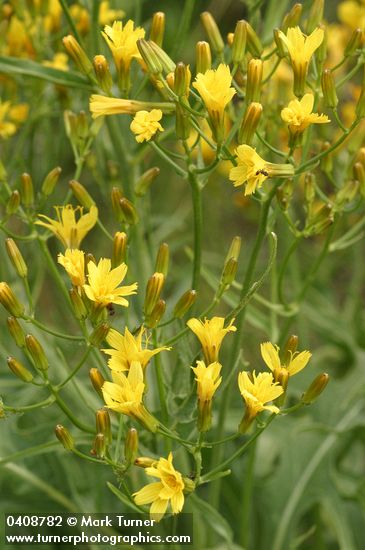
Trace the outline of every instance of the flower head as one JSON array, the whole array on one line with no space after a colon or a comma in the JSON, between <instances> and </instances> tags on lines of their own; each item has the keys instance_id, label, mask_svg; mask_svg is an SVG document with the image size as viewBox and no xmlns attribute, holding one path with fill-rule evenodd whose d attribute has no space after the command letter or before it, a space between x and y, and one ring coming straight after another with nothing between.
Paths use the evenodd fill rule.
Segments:
<instances>
[{"instance_id":1,"label":"flower head","mask_svg":"<svg viewBox=\"0 0 365 550\"><path fill-rule=\"evenodd\" d=\"M97 266L92 260L87 264L88 278L88 284L84 284L83 287L88 298L92 301L103 306L113 303L127 307L130 303L123 297L135 294L137 289L137 283L127 286L118 286L125 278L127 271L127 265L123 263L114 269L111 269L111 259L101 258Z\"/></svg>"},{"instance_id":2,"label":"flower head","mask_svg":"<svg viewBox=\"0 0 365 550\"><path fill-rule=\"evenodd\" d=\"M251 146L244 144L237 147L236 151L237 159L237 165L230 170L229 178L235 187L242 185L246 182L245 195L249 195L253 193L262 186L263 182L269 177L289 177L294 175L294 167L290 164L276 164L265 161Z\"/></svg>"},{"instance_id":3,"label":"flower head","mask_svg":"<svg viewBox=\"0 0 365 550\"><path fill-rule=\"evenodd\" d=\"M150 511L151 518L158 522L166 512L169 503L173 514L181 513L184 503L184 492L185 485L181 473L176 470L172 464L173 456L171 452L167 459L161 458L150 467L146 467L145 471L147 475L160 479L160 481L148 484L133 495L137 505L151 504Z\"/></svg>"},{"instance_id":4,"label":"flower head","mask_svg":"<svg viewBox=\"0 0 365 550\"><path fill-rule=\"evenodd\" d=\"M83 208L79 206L75 208L71 205L55 207L58 220L54 220L44 215L39 214L38 217L45 219L47 222L37 220L36 224L43 226L52 231L59 240L63 243L66 248L77 249L89 231L93 228L97 221L98 215L98 210L95 206L91 206L90 211L83 215ZM76 221L76 213L79 213L79 219Z\"/></svg>"},{"instance_id":5,"label":"flower head","mask_svg":"<svg viewBox=\"0 0 365 550\"><path fill-rule=\"evenodd\" d=\"M211 401L215 392L221 383L222 379L220 373L222 366L220 363L216 362L212 363L206 367L204 361L197 361L197 367L191 367L196 377L197 385L198 397L199 401L204 402Z\"/></svg>"},{"instance_id":6,"label":"flower head","mask_svg":"<svg viewBox=\"0 0 365 550\"><path fill-rule=\"evenodd\" d=\"M61 252L58 256L58 263L62 265L65 269L71 280L72 284L76 286L80 286L84 285L85 281L85 264L84 257L85 255L83 251L76 249L66 249L64 256Z\"/></svg>"},{"instance_id":7,"label":"flower head","mask_svg":"<svg viewBox=\"0 0 365 550\"><path fill-rule=\"evenodd\" d=\"M214 111L222 113L227 105L235 94L235 89L231 86L232 78L229 67L223 64L220 64L217 69L209 69L204 74L200 73L196 76L196 81L192 84L198 91L209 113Z\"/></svg>"},{"instance_id":8,"label":"flower head","mask_svg":"<svg viewBox=\"0 0 365 550\"><path fill-rule=\"evenodd\" d=\"M153 106L159 107L160 112L172 112L176 109L173 103L151 103L142 101L125 99L115 98L105 96L97 94L95 94L90 97L90 102L89 106L92 116L94 119L100 116L119 114L135 114L142 110L149 111L154 110Z\"/></svg>"},{"instance_id":9,"label":"flower head","mask_svg":"<svg viewBox=\"0 0 365 550\"><path fill-rule=\"evenodd\" d=\"M244 371L239 373L238 382L240 392L245 402L249 416L252 420L260 411L267 410L276 414L279 412L279 408L273 405L266 405L266 403L274 400L283 393L283 388L276 382L274 382L273 375L270 373L259 373L257 376L254 370L252 374Z\"/></svg>"},{"instance_id":10,"label":"flower head","mask_svg":"<svg viewBox=\"0 0 365 550\"><path fill-rule=\"evenodd\" d=\"M145 388L142 365L137 361L133 361L127 375L120 372L112 371L113 382L105 382L102 387L102 391L105 402L108 408L117 412L124 414L133 418L140 422L151 431L155 432L158 426L158 422L145 408L142 401Z\"/></svg>"},{"instance_id":11,"label":"flower head","mask_svg":"<svg viewBox=\"0 0 365 550\"><path fill-rule=\"evenodd\" d=\"M229 67L221 63L217 69L209 69L204 74L200 73L196 76L196 81L192 84L198 91L202 98L209 115L210 123L215 141L221 141L224 131L224 112L227 105L235 94L235 89L231 86L232 78Z\"/></svg>"},{"instance_id":12,"label":"flower head","mask_svg":"<svg viewBox=\"0 0 365 550\"><path fill-rule=\"evenodd\" d=\"M130 64L133 58L141 58L137 45L137 40L145 37L145 31L143 28L139 27L134 28L134 23L132 20L128 20L125 25L120 21L114 21L113 26L106 25L102 33L112 53L118 71L125 72L129 70Z\"/></svg>"},{"instance_id":13,"label":"flower head","mask_svg":"<svg viewBox=\"0 0 365 550\"><path fill-rule=\"evenodd\" d=\"M314 103L314 97L312 93L308 93L303 96L301 100L296 99L289 102L288 106L281 111L281 117L283 121L288 123L289 129L292 135L301 133L311 124L321 124L330 122L329 118L323 114L320 115L312 112Z\"/></svg>"},{"instance_id":14,"label":"flower head","mask_svg":"<svg viewBox=\"0 0 365 550\"><path fill-rule=\"evenodd\" d=\"M148 340L143 346L143 335L145 331L143 326L135 337L126 326L124 335L113 329L110 330L106 339L111 348L103 349L103 352L110 356L108 363L109 368L114 371L128 371L133 361L138 361L141 365L143 369L145 368L153 356L162 351L172 349L167 347L161 347L154 349L147 349Z\"/></svg>"},{"instance_id":15,"label":"flower head","mask_svg":"<svg viewBox=\"0 0 365 550\"><path fill-rule=\"evenodd\" d=\"M297 96L302 96L303 94L309 63L315 51L318 49L322 42L324 37L324 30L318 27L309 36L305 36L302 32L299 26L288 28L286 36L281 30L279 34L281 39L286 46L289 54L294 74L294 91Z\"/></svg>"},{"instance_id":16,"label":"flower head","mask_svg":"<svg viewBox=\"0 0 365 550\"><path fill-rule=\"evenodd\" d=\"M130 129L136 136L135 138L137 142L149 141L156 133L158 131L164 131L164 129L159 122L162 117L162 111L159 109L153 109L150 111L142 110L137 112L133 120L130 125Z\"/></svg>"},{"instance_id":17,"label":"flower head","mask_svg":"<svg viewBox=\"0 0 365 550\"><path fill-rule=\"evenodd\" d=\"M261 354L264 361L269 368L273 373L276 380L282 369L286 369L290 377L296 374L306 367L312 355L309 351L290 353L289 361L283 365L279 355L280 349L278 346L274 346L271 342L266 342L261 344Z\"/></svg>"},{"instance_id":18,"label":"flower head","mask_svg":"<svg viewBox=\"0 0 365 550\"><path fill-rule=\"evenodd\" d=\"M209 365L218 360L219 351L224 337L229 332L235 332L236 328L233 324L235 319L232 319L228 326L224 328L224 317L214 317L211 319L205 319L204 322L195 318L190 319L187 323L187 325L198 338L202 346L206 362Z\"/></svg>"}]
</instances>

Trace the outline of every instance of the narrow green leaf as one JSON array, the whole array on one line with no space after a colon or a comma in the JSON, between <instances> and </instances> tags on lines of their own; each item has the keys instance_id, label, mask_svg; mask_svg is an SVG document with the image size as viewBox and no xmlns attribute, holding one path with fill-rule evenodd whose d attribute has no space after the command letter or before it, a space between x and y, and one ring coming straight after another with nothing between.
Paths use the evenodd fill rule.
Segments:
<instances>
[{"instance_id":1,"label":"narrow green leaf","mask_svg":"<svg viewBox=\"0 0 365 550\"><path fill-rule=\"evenodd\" d=\"M120 490L111 483L107 481L107 486L116 497L128 507L135 512L140 513L141 515L142 511L138 507L129 500L127 496L123 494Z\"/></svg>"},{"instance_id":2,"label":"narrow green leaf","mask_svg":"<svg viewBox=\"0 0 365 550\"><path fill-rule=\"evenodd\" d=\"M0 56L0 74L28 76L41 79L56 84L68 87L82 89L92 91L93 87L89 81L85 76L69 71L60 70L52 67L47 67L30 59L23 59L5 56Z\"/></svg>"},{"instance_id":3,"label":"narrow green leaf","mask_svg":"<svg viewBox=\"0 0 365 550\"><path fill-rule=\"evenodd\" d=\"M231 543L233 539L233 533L231 528L226 519L212 506L205 501L200 498L195 494L192 494L189 500L193 505L197 512L198 512L204 516L204 520L209 524L212 529L226 541L229 543Z\"/></svg>"}]
</instances>

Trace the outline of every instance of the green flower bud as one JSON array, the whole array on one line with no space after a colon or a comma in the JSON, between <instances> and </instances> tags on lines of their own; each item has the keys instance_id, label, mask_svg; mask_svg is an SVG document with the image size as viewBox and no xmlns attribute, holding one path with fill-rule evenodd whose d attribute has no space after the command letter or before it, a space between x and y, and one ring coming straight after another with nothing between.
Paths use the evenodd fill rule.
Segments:
<instances>
[{"instance_id":1,"label":"green flower bud","mask_svg":"<svg viewBox=\"0 0 365 550\"><path fill-rule=\"evenodd\" d=\"M47 371L49 366L48 361L43 348L38 340L32 335L29 334L25 336L26 347L33 361L36 368L42 371Z\"/></svg>"},{"instance_id":2,"label":"green flower bud","mask_svg":"<svg viewBox=\"0 0 365 550\"><path fill-rule=\"evenodd\" d=\"M16 359L12 357L8 357L7 360L8 365L10 369L18 378L27 383L30 383L33 379L33 375L28 369L23 366L21 362Z\"/></svg>"},{"instance_id":3,"label":"green flower bud","mask_svg":"<svg viewBox=\"0 0 365 550\"><path fill-rule=\"evenodd\" d=\"M189 290L183 294L178 301L175 306L173 312L173 316L176 318L182 318L191 308L195 302L197 297L197 292L194 290Z\"/></svg>"},{"instance_id":4,"label":"green flower bud","mask_svg":"<svg viewBox=\"0 0 365 550\"><path fill-rule=\"evenodd\" d=\"M0 282L0 302L11 315L15 317L22 317L24 313L24 308L23 304L21 304L12 290L6 282Z\"/></svg>"},{"instance_id":5,"label":"green flower bud","mask_svg":"<svg viewBox=\"0 0 365 550\"><path fill-rule=\"evenodd\" d=\"M55 433L58 440L59 440L66 450L72 451L73 450L75 446L74 444L74 440L69 431L63 426L59 424L58 424L55 429Z\"/></svg>"},{"instance_id":6,"label":"green flower bud","mask_svg":"<svg viewBox=\"0 0 365 550\"><path fill-rule=\"evenodd\" d=\"M327 385L329 381L329 375L326 373L322 373L315 378L312 382L309 387L303 395L301 401L305 404L310 404L315 401L324 390Z\"/></svg>"},{"instance_id":7,"label":"green flower bud","mask_svg":"<svg viewBox=\"0 0 365 550\"><path fill-rule=\"evenodd\" d=\"M211 13L206 11L200 14L200 18L213 50L217 54L221 54L224 49L224 42L218 27Z\"/></svg>"},{"instance_id":8,"label":"green flower bud","mask_svg":"<svg viewBox=\"0 0 365 550\"><path fill-rule=\"evenodd\" d=\"M56 167L47 174L42 184L41 191L43 195L48 196L52 194L59 179L62 170L60 167Z\"/></svg>"},{"instance_id":9,"label":"green flower bud","mask_svg":"<svg viewBox=\"0 0 365 550\"><path fill-rule=\"evenodd\" d=\"M92 384L95 390L101 398L103 398L102 389L103 383L104 385L105 380L103 376L100 371L96 368L92 368L89 372L89 376Z\"/></svg>"},{"instance_id":10,"label":"green flower bud","mask_svg":"<svg viewBox=\"0 0 365 550\"><path fill-rule=\"evenodd\" d=\"M7 238L5 241L6 250L9 257L18 274L22 278L27 278L27 266L21 253L18 247L15 242L12 238Z\"/></svg>"}]
</instances>

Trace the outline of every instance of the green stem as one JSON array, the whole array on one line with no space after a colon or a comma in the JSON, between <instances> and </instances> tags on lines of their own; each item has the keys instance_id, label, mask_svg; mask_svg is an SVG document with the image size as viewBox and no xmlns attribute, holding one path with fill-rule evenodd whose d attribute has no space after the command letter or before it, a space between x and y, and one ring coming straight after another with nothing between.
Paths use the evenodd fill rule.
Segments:
<instances>
[{"instance_id":1,"label":"green stem","mask_svg":"<svg viewBox=\"0 0 365 550\"><path fill-rule=\"evenodd\" d=\"M50 382L47 382L47 386L50 390L54 397L59 407L76 427L85 432L94 434L95 430L87 425L80 421L76 417L66 404L61 398L58 394L58 389L53 387Z\"/></svg>"},{"instance_id":2,"label":"green stem","mask_svg":"<svg viewBox=\"0 0 365 550\"><path fill-rule=\"evenodd\" d=\"M252 505L251 501L252 499L252 493L254 481L254 473L256 453L256 445L257 441L255 440L249 449L246 469L244 477L245 481L242 490L242 495L240 501L242 504L242 514L240 524L240 542L243 548L249 548L250 532L251 534L250 524Z\"/></svg>"},{"instance_id":3,"label":"green stem","mask_svg":"<svg viewBox=\"0 0 365 550\"><path fill-rule=\"evenodd\" d=\"M38 236L37 240L38 240L39 245L44 256L47 264L58 286L65 298L67 303L73 312L71 301L70 297L65 286L63 281L55 265L52 257L44 240Z\"/></svg>"},{"instance_id":4,"label":"green stem","mask_svg":"<svg viewBox=\"0 0 365 550\"><path fill-rule=\"evenodd\" d=\"M76 341L80 342L85 340L85 338L81 336L74 336L63 333L61 333L52 329L50 329L35 319L30 317L25 317L25 321L29 322L36 326L42 330L59 338L65 339L67 340Z\"/></svg>"},{"instance_id":5,"label":"green stem","mask_svg":"<svg viewBox=\"0 0 365 550\"><path fill-rule=\"evenodd\" d=\"M155 363L155 368L158 390L161 409L162 416L164 424L169 424L169 417L166 396L162 366L160 355L156 354L154 359ZM153 340L153 344L156 349L158 346L156 330L154 328L152 334ZM168 441L166 441L166 452L168 453L171 449L170 445Z\"/></svg>"},{"instance_id":6,"label":"green stem","mask_svg":"<svg viewBox=\"0 0 365 550\"><path fill-rule=\"evenodd\" d=\"M276 192L276 185L273 186L265 201L262 203L258 230L241 291L240 299L243 300L249 290L254 273L258 257L266 232L267 222L271 204ZM240 351L241 341L246 308L242 308L237 317L236 322L237 332L236 332L231 354L230 364L233 365L235 364ZM218 421L217 434L218 440L222 438L224 430L225 419L227 414L232 389L231 385L226 387L223 393L220 408ZM217 483L212 487L210 500L213 506L217 507L220 491L221 482L217 480ZM215 455L213 464L221 460L223 450L220 446Z\"/></svg>"},{"instance_id":7,"label":"green stem","mask_svg":"<svg viewBox=\"0 0 365 550\"><path fill-rule=\"evenodd\" d=\"M59 0L63 11L74 36L80 45L81 47L82 45L82 40L79 34L73 19L69 11L69 9L66 1L64 0Z\"/></svg>"},{"instance_id":8,"label":"green stem","mask_svg":"<svg viewBox=\"0 0 365 550\"><path fill-rule=\"evenodd\" d=\"M168 156L160 147L157 142L151 141L150 140L149 144L159 156L175 170L181 177L186 178L187 176L187 172L178 165L170 158Z\"/></svg>"},{"instance_id":9,"label":"green stem","mask_svg":"<svg viewBox=\"0 0 365 550\"><path fill-rule=\"evenodd\" d=\"M64 387L77 373L83 365L84 364L92 349L91 346L89 346L74 369L64 381L56 387L57 392L58 391Z\"/></svg>"},{"instance_id":10,"label":"green stem","mask_svg":"<svg viewBox=\"0 0 365 550\"><path fill-rule=\"evenodd\" d=\"M268 419L265 424L258 429L255 433L247 442L228 458L221 463L206 474L201 478L201 484L209 482L210 478L214 477L215 475L219 473L226 468L246 451L269 425L273 420L276 415L273 413Z\"/></svg>"},{"instance_id":11,"label":"green stem","mask_svg":"<svg viewBox=\"0 0 365 550\"><path fill-rule=\"evenodd\" d=\"M201 191L199 182L193 171L189 171L188 178L191 187L193 207L194 223L194 255L192 281L192 289L198 290L200 285L200 278L202 258L202 229L203 221L202 208Z\"/></svg>"}]
</instances>

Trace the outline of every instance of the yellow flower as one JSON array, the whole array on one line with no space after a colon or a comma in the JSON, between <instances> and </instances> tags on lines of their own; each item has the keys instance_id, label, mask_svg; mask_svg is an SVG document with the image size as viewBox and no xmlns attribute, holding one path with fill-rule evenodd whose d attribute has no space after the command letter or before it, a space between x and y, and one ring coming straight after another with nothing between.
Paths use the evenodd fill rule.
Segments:
<instances>
[{"instance_id":1,"label":"yellow flower","mask_svg":"<svg viewBox=\"0 0 365 550\"><path fill-rule=\"evenodd\" d=\"M143 110L150 110L155 106L163 112L172 112L176 109L173 103L151 103L140 101L107 97L102 95L95 94L90 97L90 110L94 119L100 116L118 114L135 114Z\"/></svg>"},{"instance_id":2,"label":"yellow flower","mask_svg":"<svg viewBox=\"0 0 365 550\"><path fill-rule=\"evenodd\" d=\"M281 30L280 33L280 38L286 46L288 50L294 74L294 92L298 97L303 95L308 66L312 56L321 44L324 37L324 32L322 28L317 28L307 37L303 34L299 26L288 28L286 36Z\"/></svg>"},{"instance_id":3,"label":"yellow flower","mask_svg":"<svg viewBox=\"0 0 365 550\"><path fill-rule=\"evenodd\" d=\"M133 418L144 425L148 429L154 433L158 427L158 422L145 408L142 401L145 388L142 365L137 361L133 361L128 372L127 376L120 372L112 371L113 382L105 382L102 387L102 391L105 402L108 408L117 412L124 414Z\"/></svg>"},{"instance_id":4,"label":"yellow flower","mask_svg":"<svg viewBox=\"0 0 365 550\"><path fill-rule=\"evenodd\" d=\"M198 319L193 318L187 321L187 325L197 337L201 343L206 362L209 365L218 360L219 351L224 337L229 332L235 332L236 328L233 324L235 319L232 319L228 326L224 328L224 317L214 317L211 319L205 319L204 322Z\"/></svg>"},{"instance_id":5,"label":"yellow flower","mask_svg":"<svg viewBox=\"0 0 365 550\"><path fill-rule=\"evenodd\" d=\"M9 101L3 102L0 101L0 137L6 139L12 136L16 132L17 128L15 124L7 119L9 114L10 108L11 105Z\"/></svg>"},{"instance_id":6,"label":"yellow flower","mask_svg":"<svg viewBox=\"0 0 365 550\"><path fill-rule=\"evenodd\" d=\"M55 207L58 220L54 220L44 215L39 214L38 217L43 218L48 222L38 221L34 223L45 227L53 232L58 239L64 244L65 248L75 249L79 248L80 244L90 230L93 228L97 221L98 215L98 210L95 206L91 206L90 211L83 215L83 208L79 206L75 208L71 205ZM76 222L76 213L79 212L79 218Z\"/></svg>"},{"instance_id":7,"label":"yellow flower","mask_svg":"<svg viewBox=\"0 0 365 550\"><path fill-rule=\"evenodd\" d=\"M235 89L231 86L232 78L229 67L221 63L216 70L211 69L207 70L204 74L200 73L196 76L196 81L192 84L198 91L202 99L209 114L210 122L215 140L220 142L223 138L224 128L224 112L227 105L235 94Z\"/></svg>"},{"instance_id":8,"label":"yellow flower","mask_svg":"<svg viewBox=\"0 0 365 550\"><path fill-rule=\"evenodd\" d=\"M196 75L196 81L192 84L198 91L201 96L208 111L209 112L218 112L223 114L225 108L235 94L235 89L231 86L232 78L229 67L223 64L220 64L217 69L209 69L204 74L200 73Z\"/></svg>"},{"instance_id":9,"label":"yellow flower","mask_svg":"<svg viewBox=\"0 0 365 550\"><path fill-rule=\"evenodd\" d=\"M151 504L150 511L151 518L159 522L165 514L169 503L173 514L178 514L182 510L184 503L184 492L185 485L181 473L176 470L172 464L173 458L172 453L169 453L168 459L162 458L152 466L145 469L147 475L160 479L160 481L148 484L133 495L136 505Z\"/></svg>"},{"instance_id":10,"label":"yellow flower","mask_svg":"<svg viewBox=\"0 0 365 550\"><path fill-rule=\"evenodd\" d=\"M85 269L84 252L80 250L76 249L66 249L64 256L61 252L58 256L58 263L62 265L65 269L71 280L72 284L76 286L80 286L84 285L85 281Z\"/></svg>"},{"instance_id":11,"label":"yellow flower","mask_svg":"<svg viewBox=\"0 0 365 550\"><path fill-rule=\"evenodd\" d=\"M311 124L318 124L330 122L329 118L323 114L312 113L314 102L314 96L310 93L306 93L300 101L296 99L289 102L288 106L281 111L281 117L283 121L288 123L289 129L292 135L301 133Z\"/></svg>"},{"instance_id":12,"label":"yellow flower","mask_svg":"<svg viewBox=\"0 0 365 550\"><path fill-rule=\"evenodd\" d=\"M132 20L128 20L124 26L121 21L114 21L112 27L106 25L102 33L111 51L117 68L119 72L124 73L128 72L132 59L135 58L141 59L141 57L137 45L137 40L145 37L145 30L139 26L134 29L134 23Z\"/></svg>"},{"instance_id":13,"label":"yellow flower","mask_svg":"<svg viewBox=\"0 0 365 550\"><path fill-rule=\"evenodd\" d=\"M55 53L55 54L52 60L43 62L43 65L49 67L53 67L53 68L65 71L69 70L68 69L68 57L66 53L60 52L59 53Z\"/></svg>"},{"instance_id":14,"label":"yellow flower","mask_svg":"<svg viewBox=\"0 0 365 550\"><path fill-rule=\"evenodd\" d=\"M282 365L279 354L280 350L279 346L275 346L270 342L261 343L261 354L264 361L269 368L273 373L276 380L282 369L286 369L290 377L296 374L306 367L312 355L309 351L291 353L289 362L285 365Z\"/></svg>"},{"instance_id":15,"label":"yellow flower","mask_svg":"<svg viewBox=\"0 0 365 550\"><path fill-rule=\"evenodd\" d=\"M222 366L220 363L216 362L210 364L207 367L203 361L197 361L197 367L191 367L196 377L197 385L198 397L199 401L206 402L212 400L214 394L221 383L223 377L220 377L220 373Z\"/></svg>"},{"instance_id":16,"label":"yellow flower","mask_svg":"<svg viewBox=\"0 0 365 550\"><path fill-rule=\"evenodd\" d=\"M69 9L71 15L76 25L77 30L82 34L88 34L90 27L90 18L88 10L81 6L77 4L72 4Z\"/></svg>"},{"instance_id":17,"label":"yellow flower","mask_svg":"<svg viewBox=\"0 0 365 550\"><path fill-rule=\"evenodd\" d=\"M242 433L247 430L252 421L260 411L267 410L276 414L279 412L279 408L274 405L267 405L265 404L276 399L283 393L283 389L278 383L273 381L273 375L270 373L259 373L257 376L254 370L252 374L244 371L239 373L238 378L238 383L240 392L246 404L246 413L240 425L239 429Z\"/></svg>"},{"instance_id":18,"label":"yellow flower","mask_svg":"<svg viewBox=\"0 0 365 550\"><path fill-rule=\"evenodd\" d=\"M199 431L204 432L208 431L211 427L212 411L212 401L214 394L221 383L223 377L220 377L220 373L222 366L219 362L210 363L207 367L203 361L197 361L197 367L191 367L196 377L198 398L198 427Z\"/></svg>"},{"instance_id":19,"label":"yellow flower","mask_svg":"<svg viewBox=\"0 0 365 550\"><path fill-rule=\"evenodd\" d=\"M263 182L269 177L290 177L294 175L294 167L290 164L276 164L270 163L261 158L253 148L248 145L244 144L237 147L236 151L237 159L237 165L230 170L229 178L235 187L242 185L246 182L245 195L249 195L253 193L262 186Z\"/></svg>"},{"instance_id":20,"label":"yellow flower","mask_svg":"<svg viewBox=\"0 0 365 550\"><path fill-rule=\"evenodd\" d=\"M125 278L127 271L127 265L123 263L114 269L111 269L111 259L101 258L97 266L92 260L87 264L88 278L88 284L83 285L87 297L92 301L103 306L112 303L128 307L129 303L123 296L128 296L136 293L137 283L127 286L118 286Z\"/></svg>"},{"instance_id":21,"label":"yellow flower","mask_svg":"<svg viewBox=\"0 0 365 550\"><path fill-rule=\"evenodd\" d=\"M108 361L108 365L111 370L118 371L124 371L129 370L132 362L135 361L139 361L143 369L145 368L153 356L164 350L169 350L172 348L162 347L150 350L146 347L143 347L142 337L145 331L143 325L135 337L126 326L124 335L113 329L110 330L106 338L107 342L112 347L101 351L111 356ZM145 346L148 344L148 339L145 344Z\"/></svg>"},{"instance_id":22,"label":"yellow flower","mask_svg":"<svg viewBox=\"0 0 365 550\"><path fill-rule=\"evenodd\" d=\"M354 29L361 28L365 28L365 6L364 2L360 3L354 0L347 0L339 4L337 9L338 15L339 20L348 25Z\"/></svg>"},{"instance_id":23,"label":"yellow flower","mask_svg":"<svg viewBox=\"0 0 365 550\"><path fill-rule=\"evenodd\" d=\"M104 0L100 2L99 13L99 23L103 26L107 25L112 22L125 16L125 11L118 9L111 9L109 0Z\"/></svg>"},{"instance_id":24,"label":"yellow flower","mask_svg":"<svg viewBox=\"0 0 365 550\"><path fill-rule=\"evenodd\" d=\"M130 125L130 128L133 133L136 134L136 141L140 143L144 141L148 141L155 135L157 131L164 131L164 129L158 121L162 119L162 111L158 109L152 109L150 112L143 110L137 112L133 120Z\"/></svg>"}]
</instances>

